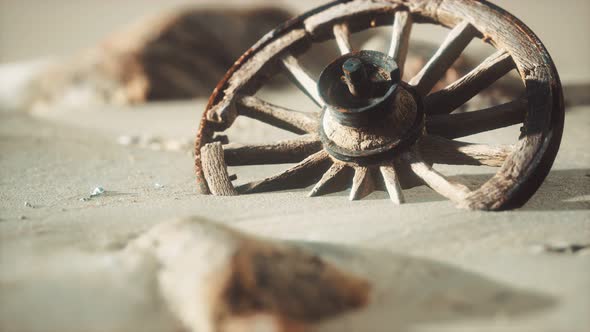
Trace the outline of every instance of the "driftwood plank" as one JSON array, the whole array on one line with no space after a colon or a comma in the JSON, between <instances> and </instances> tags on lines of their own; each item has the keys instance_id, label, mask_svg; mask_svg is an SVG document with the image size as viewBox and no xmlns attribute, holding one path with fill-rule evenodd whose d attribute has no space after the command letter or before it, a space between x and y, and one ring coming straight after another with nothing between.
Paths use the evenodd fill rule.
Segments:
<instances>
[{"instance_id":1,"label":"driftwood plank","mask_svg":"<svg viewBox=\"0 0 590 332\"><path fill-rule=\"evenodd\" d=\"M254 193L307 187L317 181L321 176L329 167L331 160L327 152L322 150L305 159L296 165L281 173L263 180L252 182L239 186L237 189L239 193Z\"/></svg>"},{"instance_id":2,"label":"driftwood plank","mask_svg":"<svg viewBox=\"0 0 590 332\"><path fill-rule=\"evenodd\" d=\"M309 134L290 140L281 141L271 144L249 145L243 145L232 143L224 146L224 155L227 166L252 165L274 164L289 163L293 163L301 161L310 155L322 149L322 144L316 135Z\"/></svg>"},{"instance_id":3,"label":"driftwood plank","mask_svg":"<svg viewBox=\"0 0 590 332\"><path fill-rule=\"evenodd\" d=\"M482 165L496 167L500 167L512 152L513 148L506 145L492 146L484 144L478 144L456 141L440 137L427 135L421 139L419 145L420 151L425 160L431 163L455 165L474 165L478 166Z\"/></svg>"},{"instance_id":4,"label":"driftwood plank","mask_svg":"<svg viewBox=\"0 0 590 332\"><path fill-rule=\"evenodd\" d=\"M416 86L417 91L422 95L426 95L431 91L434 86L457 59L470 42L477 35L477 30L467 21L463 21L456 26L450 33L434 55L419 73L415 77L410 80L410 84Z\"/></svg>"},{"instance_id":5,"label":"driftwood plank","mask_svg":"<svg viewBox=\"0 0 590 332\"><path fill-rule=\"evenodd\" d=\"M476 95L515 68L512 58L508 52L500 50L489 57L482 63L460 79L445 88L430 95L425 99L425 112L428 114L446 114L450 113L468 101Z\"/></svg>"},{"instance_id":6,"label":"driftwood plank","mask_svg":"<svg viewBox=\"0 0 590 332\"><path fill-rule=\"evenodd\" d=\"M426 127L428 133L434 135L452 139L471 135L487 131L505 127L524 122L527 106L527 102L524 98L519 100L477 111L454 114L442 115L438 115L427 117Z\"/></svg>"},{"instance_id":7,"label":"driftwood plank","mask_svg":"<svg viewBox=\"0 0 590 332\"><path fill-rule=\"evenodd\" d=\"M288 72L290 77L299 88L315 102L318 106L323 107L323 102L320 97L316 82L304 68L300 64L296 58L292 55L289 54L282 57L282 65L286 68Z\"/></svg>"},{"instance_id":8,"label":"driftwood plank","mask_svg":"<svg viewBox=\"0 0 590 332\"><path fill-rule=\"evenodd\" d=\"M334 35L341 54L347 54L352 52L352 48L350 40L350 33L349 28L347 23L340 23L334 25L333 30Z\"/></svg>"},{"instance_id":9,"label":"driftwood plank","mask_svg":"<svg viewBox=\"0 0 590 332\"><path fill-rule=\"evenodd\" d=\"M224 153L220 142L216 142L207 144L201 148L201 160L203 167L204 175L211 193L220 196L232 196L238 194L233 186L229 177L224 159Z\"/></svg>"},{"instance_id":10,"label":"driftwood plank","mask_svg":"<svg viewBox=\"0 0 590 332\"><path fill-rule=\"evenodd\" d=\"M461 204L464 199L471 191L466 186L449 180L444 176L435 170L425 162L414 152L410 152L403 155L403 159L409 163L413 172L419 177L431 188L441 195L458 204Z\"/></svg>"},{"instance_id":11,"label":"driftwood plank","mask_svg":"<svg viewBox=\"0 0 590 332\"><path fill-rule=\"evenodd\" d=\"M299 134L316 132L319 124L318 119L311 115L272 104L253 96L244 96L239 99L237 103L238 114L255 119L279 128Z\"/></svg>"},{"instance_id":12,"label":"driftwood plank","mask_svg":"<svg viewBox=\"0 0 590 332\"><path fill-rule=\"evenodd\" d=\"M394 18L391 43L388 55L395 60L399 68L401 77L403 77L404 71L405 61L408 53L410 36L413 23L410 13L406 11L397 11Z\"/></svg>"},{"instance_id":13,"label":"driftwood plank","mask_svg":"<svg viewBox=\"0 0 590 332\"><path fill-rule=\"evenodd\" d=\"M158 225L131 242L122 254L136 262L142 257L149 258L150 269L156 277L150 286L158 289L159 300L170 309L174 322L171 329L202 332L273 331L308 331L315 328L318 323L336 318L343 314L368 305L372 286L365 276L359 276L328 261L302 246L291 243L244 233L219 223L196 218L167 221Z\"/></svg>"},{"instance_id":14,"label":"driftwood plank","mask_svg":"<svg viewBox=\"0 0 590 332\"><path fill-rule=\"evenodd\" d=\"M380 171L384 181L385 185L390 197L391 201L396 204L400 204L405 203L405 199L403 194L398 175L393 165L386 166L381 166Z\"/></svg>"}]
</instances>

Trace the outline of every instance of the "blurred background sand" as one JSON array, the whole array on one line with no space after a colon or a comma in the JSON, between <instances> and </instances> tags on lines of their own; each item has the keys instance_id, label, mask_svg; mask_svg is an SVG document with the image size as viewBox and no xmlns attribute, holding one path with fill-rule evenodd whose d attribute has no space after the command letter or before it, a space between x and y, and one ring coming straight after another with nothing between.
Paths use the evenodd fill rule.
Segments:
<instances>
[{"instance_id":1,"label":"blurred background sand","mask_svg":"<svg viewBox=\"0 0 590 332\"><path fill-rule=\"evenodd\" d=\"M164 1L148 0L106 1L82 0L50 0L46 1L26 0L0 0L0 62L10 62L28 60L43 56L69 55L83 48L91 46L109 34L143 16L156 14L162 11L181 6L196 6L207 7L218 6L230 8L255 6L259 4L283 5L297 14L327 2L316 0L295 1L283 0L228 0L224 1L188 0L174 0ZM539 36L553 57L563 80L570 82L584 81L590 79L590 62L588 58L590 54L590 21L588 17L590 10L590 0L565 0L561 1L547 0L496 0L492 2L514 14L523 21ZM428 40L428 36L416 36Z\"/></svg>"}]
</instances>

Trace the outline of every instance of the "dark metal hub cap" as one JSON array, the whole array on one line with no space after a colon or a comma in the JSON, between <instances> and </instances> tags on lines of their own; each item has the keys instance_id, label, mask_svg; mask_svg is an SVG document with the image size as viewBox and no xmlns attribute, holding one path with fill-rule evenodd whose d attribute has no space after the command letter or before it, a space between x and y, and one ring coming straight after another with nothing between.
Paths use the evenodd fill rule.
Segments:
<instances>
[{"instance_id":1,"label":"dark metal hub cap","mask_svg":"<svg viewBox=\"0 0 590 332\"><path fill-rule=\"evenodd\" d=\"M320 126L320 137L326 150L334 157L340 160L362 164L375 163L391 158L395 155L394 151L410 146L421 135L424 124L421 100L411 87L401 81L398 67L394 60L385 54L374 51L361 51L344 55L327 66L321 73L318 84L319 95L325 103Z\"/></svg>"}]
</instances>

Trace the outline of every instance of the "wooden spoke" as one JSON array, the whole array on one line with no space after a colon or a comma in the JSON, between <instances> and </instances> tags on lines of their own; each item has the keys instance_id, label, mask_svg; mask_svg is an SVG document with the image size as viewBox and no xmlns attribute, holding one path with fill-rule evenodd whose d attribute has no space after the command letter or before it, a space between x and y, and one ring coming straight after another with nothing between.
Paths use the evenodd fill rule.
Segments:
<instances>
[{"instance_id":1,"label":"wooden spoke","mask_svg":"<svg viewBox=\"0 0 590 332\"><path fill-rule=\"evenodd\" d=\"M405 200L399 180L398 175L393 165L388 166L381 166L380 169L385 185L390 197L391 201L396 204L401 204L405 202Z\"/></svg>"},{"instance_id":2,"label":"wooden spoke","mask_svg":"<svg viewBox=\"0 0 590 332\"><path fill-rule=\"evenodd\" d=\"M238 114L255 119L279 128L299 134L316 132L319 124L318 120L314 116L301 112L277 106L252 96L242 96L237 102Z\"/></svg>"},{"instance_id":3,"label":"wooden spoke","mask_svg":"<svg viewBox=\"0 0 590 332\"><path fill-rule=\"evenodd\" d=\"M396 11L394 19L392 36L390 48L387 54L396 61L400 71L400 76L403 76L405 62L409 47L409 42L412 25L412 18L410 13L406 11Z\"/></svg>"},{"instance_id":4,"label":"wooden spoke","mask_svg":"<svg viewBox=\"0 0 590 332\"><path fill-rule=\"evenodd\" d=\"M515 68L512 58L506 51L500 50L488 58L482 63L470 72L458 80L447 87L428 96L425 100L425 109L427 114L446 114L450 113L468 101L483 90Z\"/></svg>"},{"instance_id":5,"label":"wooden spoke","mask_svg":"<svg viewBox=\"0 0 590 332\"><path fill-rule=\"evenodd\" d=\"M306 187L317 181L329 166L331 161L327 152L322 150L305 159L301 162L285 171L279 174L260 181L251 182L240 186L237 189L240 194L251 193L289 189L302 188Z\"/></svg>"},{"instance_id":6,"label":"wooden spoke","mask_svg":"<svg viewBox=\"0 0 590 332\"><path fill-rule=\"evenodd\" d=\"M452 139L472 135L478 133L505 127L524 122L527 107L527 103L526 99L520 99L515 101L485 109L477 111L445 115L438 115L427 117L426 130L430 134Z\"/></svg>"},{"instance_id":7,"label":"wooden spoke","mask_svg":"<svg viewBox=\"0 0 590 332\"><path fill-rule=\"evenodd\" d=\"M318 106L323 107L323 103L324 104L319 95L316 82L309 74L304 68L302 68L297 59L293 55L288 54L282 58L282 63L284 67L289 71L290 77L294 80L298 87L312 99Z\"/></svg>"},{"instance_id":8,"label":"wooden spoke","mask_svg":"<svg viewBox=\"0 0 590 332\"><path fill-rule=\"evenodd\" d=\"M253 165L295 163L304 159L308 156L322 149L322 144L317 136L309 134L292 140L286 140L277 142L273 144L251 145L243 145L232 143L224 146L224 155L227 166Z\"/></svg>"},{"instance_id":9,"label":"wooden spoke","mask_svg":"<svg viewBox=\"0 0 590 332\"><path fill-rule=\"evenodd\" d=\"M324 194L332 187L337 184L338 181L341 174L342 175L346 169L345 164L337 162L332 165L324 174L318 183L317 183L307 196L312 197L318 196Z\"/></svg>"},{"instance_id":10,"label":"wooden spoke","mask_svg":"<svg viewBox=\"0 0 590 332\"><path fill-rule=\"evenodd\" d=\"M466 196L470 193L470 190L464 185L450 181L446 177L439 173L426 163L415 153L404 153L403 158L410 163L410 166L413 172L424 181L427 185L440 194L445 197L456 203L461 203Z\"/></svg>"},{"instance_id":11,"label":"wooden spoke","mask_svg":"<svg viewBox=\"0 0 590 332\"><path fill-rule=\"evenodd\" d=\"M410 84L416 86L418 92L423 95L427 95L460 55L477 33L477 31L468 21L463 21L456 26L449 34L438 50L424 67L415 77L410 80Z\"/></svg>"},{"instance_id":12,"label":"wooden spoke","mask_svg":"<svg viewBox=\"0 0 590 332\"><path fill-rule=\"evenodd\" d=\"M366 167L355 167L355 172L352 185L351 190L349 197L350 200L359 200L365 197L371 193L375 187L370 170Z\"/></svg>"},{"instance_id":13,"label":"wooden spoke","mask_svg":"<svg viewBox=\"0 0 590 332\"><path fill-rule=\"evenodd\" d=\"M431 163L457 165L482 165L496 167L502 166L507 157L512 153L513 148L507 145L493 146L482 144L476 144L451 140L440 137L427 135L420 140L420 150L425 159Z\"/></svg>"},{"instance_id":14,"label":"wooden spoke","mask_svg":"<svg viewBox=\"0 0 590 332\"><path fill-rule=\"evenodd\" d=\"M352 49L350 39L350 33L349 28L347 23L342 23L340 24L335 24L333 27L333 32L338 46L342 55L347 54L352 52Z\"/></svg>"},{"instance_id":15,"label":"wooden spoke","mask_svg":"<svg viewBox=\"0 0 590 332\"><path fill-rule=\"evenodd\" d=\"M231 196L239 194L233 186L229 177L224 159L224 155L221 143L217 142L213 143L207 144L201 148L201 161L203 165L204 175L212 194L222 196Z\"/></svg>"}]
</instances>

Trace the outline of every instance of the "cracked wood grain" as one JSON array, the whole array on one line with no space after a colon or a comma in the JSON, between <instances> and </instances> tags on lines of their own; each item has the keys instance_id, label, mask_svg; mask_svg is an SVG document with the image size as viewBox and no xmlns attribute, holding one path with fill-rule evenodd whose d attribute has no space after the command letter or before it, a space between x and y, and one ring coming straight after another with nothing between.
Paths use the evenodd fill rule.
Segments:
<instances>
[{"instance_id":1,"label":"cracked wood grain","mask_svg":"<svg viewBox=\"0 0 590 332\"><path fill-rule=\"evenodd\" d=\"M204 168L204 175L212 194L220 196L233 196L238 194L232 184L228 174L226 164L224 160L224 153L220 142L210 143L201 148L201 158Z\"/></svg>"},{"instance_id":2,"label":"cracked wood grain","mask_svg":"<svg viewBox=\"0 0 590 332\"><path fill-rule=\"evenodd\" d=\"M503 50L499 50L463 77L445 88L429 95L425 100L425 112L428 114L446 114L450 113L468 101L473 97L515 68L515 65L509 53Z\"/></svg>"},{"instance_id":3,"label":"cracked wood grain","mask_svg":"<svg viewBox=\"0 0 590 332\"><path fill-rule=\"evenodd\" d=\"M285 140L270 144L244 145L233 143L228 144L223 147L225 161L228 166L255 165L290 163L299 162L314 153L322 149L322 145L319 139L316 135L309 134L290 140Z\"/></svg>"},{"instance_id":4,"label":"cracked wood grain","mask_svg":"<svg viewBox=\"0 0 590 332\"><path fill-rule=\"evenodd\" d=\"M279 128L298 134L309 133L316 132L319 124L317 117L303 112L293 110L272 104L253 96L243 96L237 100L237 108L238 114L244 116L255 119L273 126Z\"/></svg>"},{"instance_id":5,"label":"cracked wood grain","mask_svg":"<svg viewBox=\"0 0 590 332\"><path fill-rule=\"evenodd\" d=\"M415 77L411 79L409 83L414 86L421 95L427 95L460 55L467 46L476 35L477 31L469 22L463 21L450 31L447 37L436 52L424 67Z\"/></svg>"}]
</instances>

